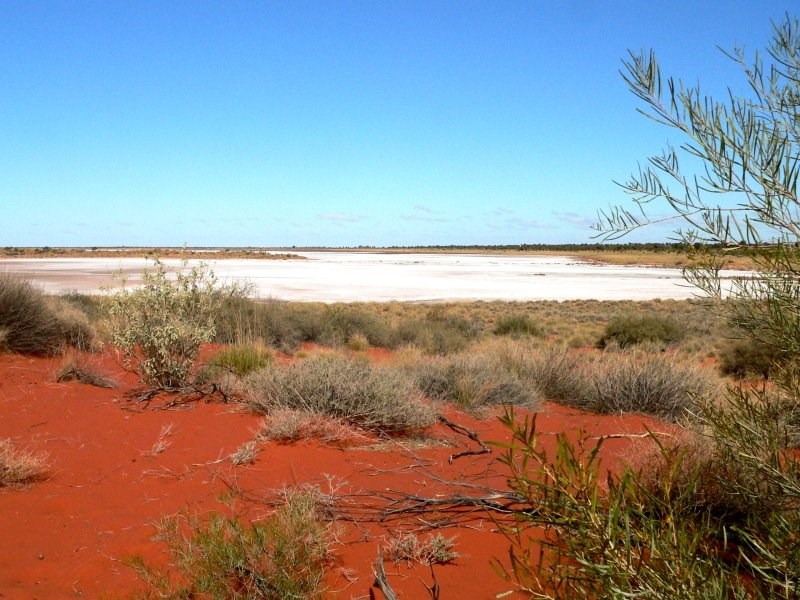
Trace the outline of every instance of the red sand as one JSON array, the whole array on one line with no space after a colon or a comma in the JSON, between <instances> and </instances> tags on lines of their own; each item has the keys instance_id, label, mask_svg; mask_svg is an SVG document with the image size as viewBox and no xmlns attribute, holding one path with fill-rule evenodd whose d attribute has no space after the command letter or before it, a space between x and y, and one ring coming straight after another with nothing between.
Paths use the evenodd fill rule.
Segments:
<instances>
[{"instance_id":1,"label":"red sand","mask_svg":"<svg viewBox=\"0 0 800 600\"><path fill-rule=\"evenodd\" d=\"M0 439L10 438L16 447L49 453L50 478L25 488L0 490L0 599L59 599L73 597L126 597L143 585L123 560L138 552L157 565L167 561L163 544L152 540L156 519L186 509L196 514L231 510L222 500L234 490L244 493L234 504L246 518L256 519L269 509L242 498L274 497L274 490L307 482L327 486L326 476L345 482L342 491L401 490L430 496L442 487L414 466L414 454L444 479L478 481L502 488L504 481L496 453L447 461L449 454L471 447L467 439L439 426L430 435L450 441L452 447L432 446L408 451L400 442L375 449L330 447L314 441L286 445L263 443L254 464L235 467L226 457L252 438L261 418L240 412L235 405L197 403L181 410L144 410L124 397L136 382L108 357L91 357L101 369L123 382L118 390L108 390L77 383L55 383L55 372L62 360L0 355ZM456 537L455 549L462 555L452 563L433 567L443 598L494 598L514 588L496 574L489 563L493 558L506 559L509 544L489 518L441 532ZM327 583L331 598L368 598L373 581L372 566L380 542L401 524L393 523L387 529L371 523L359 528L345 523ZM593 435L642 432L658 425L642 417L601 417L546 404L537 420L541 432L588 430ZM386 562L390 582L402 598L429 598L424 584L431 585L430 569ZM482 440L504 440L509 436L493 417L481 421L453 411L449 418L478 432ZM613 439L604 446L604 457L613 460L630 449L630 439ZM164 427L171 424L174 430L163 453L151 453ZM419 522L409 519L405 528L418 528Z\"/></svg>"}]
</instances>

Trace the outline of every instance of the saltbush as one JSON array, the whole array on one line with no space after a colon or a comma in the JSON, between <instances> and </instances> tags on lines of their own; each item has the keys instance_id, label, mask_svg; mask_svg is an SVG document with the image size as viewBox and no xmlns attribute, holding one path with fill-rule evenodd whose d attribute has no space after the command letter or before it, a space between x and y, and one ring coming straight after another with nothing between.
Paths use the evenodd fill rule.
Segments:
<instances>
[{"instance_id":1,"label":"saltbush","mask_svg":"<svg viewBox=\"0 0 800 600\"><path fill-rule=\"evenodd\" d=\"M133 290L123 289L108 297L106 307L109 318L112 343L122 352L125 365L135 370L143 382L158 388L175 389L185 386L201 344L212 340L215 333L215 321L218 311L227 297L243 295L244 290L236 286L220 286L212 271L204 264L177 272L173 279L162 262L155 260L155 268L144 273L142 286Z\"/></svg>"}]
</instances>

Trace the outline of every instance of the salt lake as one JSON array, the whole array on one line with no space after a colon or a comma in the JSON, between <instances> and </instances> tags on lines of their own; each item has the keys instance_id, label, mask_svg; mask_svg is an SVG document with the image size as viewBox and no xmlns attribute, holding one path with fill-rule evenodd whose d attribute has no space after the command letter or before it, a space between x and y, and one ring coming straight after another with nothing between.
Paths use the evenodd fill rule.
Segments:
<instances>
[{"instance_id":1,"label":"salt lake","mask_svg":"<svg viewBox=\"0 0 800 600\"><path fill-rule=\"evenodd\" d=\"M343 252L303 252L304 260L226 259L206 261L220 280L251 283L255 296L288 300L335 302L366 301L416 301L423 302L469 300L566 300L583 299L616 300L683 299L697 294L697 290L686 284L679 269L595 264L568 257L461 254L402 254ZM129 287L137 284L139 274L153 263L142 258L37 258L0 260L0 271L19 274L31 280L49 293L79 292L96 293L105 287L118 285L120 275L126 277ZM171 269L180 268L181 260L165 258L164 263ZM741 273L727 272L728 277Z\"/></svg>"}]
</instances>

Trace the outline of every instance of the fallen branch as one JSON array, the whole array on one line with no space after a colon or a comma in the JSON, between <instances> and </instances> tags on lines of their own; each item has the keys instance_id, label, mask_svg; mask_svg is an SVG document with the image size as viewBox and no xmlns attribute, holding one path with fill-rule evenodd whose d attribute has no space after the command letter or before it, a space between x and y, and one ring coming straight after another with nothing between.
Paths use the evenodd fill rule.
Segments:
<instances>
[{"instance_id":1,"label":"fallen branch","mask_svg":"<svg viewBox=\"0 0 800 600\"><path fill-rule=\"evenodd\" d=\"M375 576L374 587L377 587L383 594L386 600L399 600L399 598L391 587L389 583L385 572L383 554L382 548L379 546L378 551L378 555L373 566L373 571ZM372 590L370 590L370 598L374 599L374 594Z\"/></svg>"},{"instance_id":2,"label":"fallen branch","mask_svg":"<svg viewBox=\"0 0 800 600\"><path fill-rule=\"evenodd\" d=\"M463 426L451 421L442 415L438 413L437 420L448 428L457 433L465 436L479 445L481 449L475 450L467 450L457 453L451 454L448 460L450 464L456 459L464 456L475 455L479 455L491 453L491 449L479 438L477 433Z\"/></svg>"}]
</instances>

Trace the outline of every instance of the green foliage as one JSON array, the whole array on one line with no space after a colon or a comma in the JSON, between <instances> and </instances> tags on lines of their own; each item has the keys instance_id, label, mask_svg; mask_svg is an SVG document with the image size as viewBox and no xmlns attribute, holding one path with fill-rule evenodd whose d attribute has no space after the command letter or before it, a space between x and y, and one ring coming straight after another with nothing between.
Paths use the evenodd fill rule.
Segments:
<instances>
[{"instance_id":1,"label":"green foliage","mask_svg":"<svg viewBox=\"0 0 800 600\"><path fill-rule=\"evenodd\" d=\"M723 374L730 375L737 379L744 379L750 377L761 377L767 380L782 363L786 361L786 355L774 345L755 340L736 342L724 349L720 356L720 369Z\"/></svg>"},{"instance_id":2,"label":"green foliage","mask_svg":"<svg viewBox=\"0 0 800 600\"><path fill-rule=\"evenodd\" d=\"M493 330L494 335L505 335L517 338L527 336L541 337L543 333L541 329L535 321L528 315L521 313L506 315L499 318Z\"/></svg>"},{"instance_id":3,"label":"green foliage","mask_svg":"<svg viewBox=\"0 0 800 600\"><path fill-rule=\"evenodd\" d=\"M178 270L173 280L162 262L155 260L155 268L142 274L142 287L131 290L123 289L107 298L106 310L109 316L112 343L122 352L126 366L135 370L143 382L156 387L167 389L180 388L186 384L201 344L212 340L215 333L215 320L220 307L226 298L243 295L244 290L236 286L219 286L213 273L203 264L187 270Z\"/></svg>"},{"instance_id":4,"label":"green foliage","mask_svg":"<svg viewBox=\"0 0 800 600\"><path fill-rule=\"evenodd\" d=\"M273 353L261 345L252 343L238 343L221 350L210 359L207 368L213 373L228 372L240 377L267 366L273 362L274 358Z\"/></svg>"},{"instance_id":5,"label":"green foliage","mask_svg":"<svg viewBox=\"0 0 800 600\"><path fill-rule=\"evenodd\" d=\"M58 354L67 346L86 348L91 345L94 334L85 314L76 308L55 298L49 298L29 282L14 277L5 273L0 273L0 335L0 349L23 354L42 355L46 356Z\"/></svg>"},{"instance_id":6,"label":"green foliage","mask_svg":"<svg viewBox=\"0 0 800 600\"><path fill-rule=\"evenodd\" d=\"M342 356L322 354L284 367L266 368L251 374L245 382L245 401L255 411L270 414L279 409L295 409L336 417L363 428L393 434L422 429L433 423L433 410L419 398L406 379L388 368L378 367L361 360L352 360Z\"/></svg>"},{"instance_id":7,"label":"green foliage","mask_svg":"<svg viewBox=\"0 0 800 600\"><path fill-rule=\"evenodd\" d=\"M333 536L330 524L324 524L318 515L319 507L318 498L310 492L290 492L285 504L266 519L245 527L235 518L214 514L206 518L179 516L164 519L159 526L158 538L166 542L178 577L172 577L170 571L159 571L147 566L140 556L128 561L150 588L142 597L179 600L199 597L220 600L250 599L281 600L304 600L324 597L323 578Z\"/></svg>"},{"instance_id":8,"label":"green foliage","mask_svg":"<svg viewBox=\"0 0 800 600\"><path fill-rule=\"evenodd\" d=\"M609 322L603 334L597 343L597 347L604 348L613 342L623 348L646 342L660 343L666 345L672 344L682 339L685 335L685 331L681 324L672 318L653 315L618 316Z\"/></svg>"}]
</instances>

